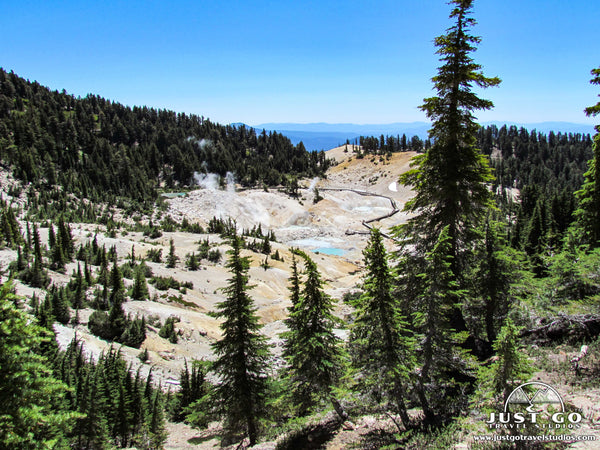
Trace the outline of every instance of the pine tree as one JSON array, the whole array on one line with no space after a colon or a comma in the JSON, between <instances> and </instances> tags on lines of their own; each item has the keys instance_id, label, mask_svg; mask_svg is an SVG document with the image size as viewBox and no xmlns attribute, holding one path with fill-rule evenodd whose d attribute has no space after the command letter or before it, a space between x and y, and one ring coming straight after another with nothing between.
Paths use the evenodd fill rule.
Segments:
<instances>
[{"instance_id":1,"label":"pine tree","mask_svg":"<svg viewBox=\"0 0 600 450\"><path fill-rule=\"evenodd\" d=\"M595 127L597 132L594 137L593 150L593 156L588 164L589 168L585 175L585 180L581 189L575 193L579 204L575 214L577 218L577 222L583 233L584 241L593 248L600 246L600 170L598 170L598 162L600 159L600 125ZM600 114L600 101L584 110L587 116L596 116ZM593 76L591 83L595 85L600 85L600 68L591 70Z\"/></svg>"},{"instance_id":2,"label":"pine tree","mask_svg":"<svg viewBox=\"0 0 600 450\"><path fill-rule=\"evenodd\" d=\"M72 236L70 227L65 223L62 215L61 215L57 226L58 230L58 235L57 244L59 241L62 248L62 252L65 257L69 260L73 259L74 251L74 244Z\"/></svg>"},{"instance_id":3,"label":"pine tree","mask_svg":"<svg viewBox=\"0 0 600 450\"><path fill-rule=\"evenodd\" d=\"M493 346L496 354L495 360L488 366L481 366L478 372L478 397L481 398L492 400L492 408L496 408L504 405L510 394L518 385L524 383L533 372L533 368L527 357L520 349L519 331L510 318L508 318L501 330Z\"/></svg>"},{"instance_id":4,"label":"pine tree","mask_svg":"<svg viewBox=\"0 0 600 450\"><path fill-rule=\"evenodd\" d=\"M27 222L26 227L26 244L27 244L25 248L27 258L29 256L29 252L33 245L31 228L29 222Z\"/></svg>"},{"instance_id":5,"label":"pine tree","mask_svg":"<svg viewBox=\"0 0 600 450\"><path fill-rule=\"evenodd\" d=\"M184 364L184 368L180 373L180 389L176 396L177 402L173 412L173 420L178 421L183 421L187 412L189 406L203 398L208 392L209 385L206 376L209 366L206 361L193 361L191 365L191 371L186 360Z\"/></svg>"},{"instance_id":6,"label":"pine tree","mask_svg":"<svg viewBox=\"0 0 600 450\"><path fill-rule=\"evenodd\" d=\"M290 292L290 301L292 305L288 310L289 314L285 321L288 331L297 330L296 316L292 314L299 303L300 298L301 282L298 270L296 255L295 251L292 249L292 264L291 266L292 272L288 280L290 285L288 289ZM288 341L287 339L284 343L283 357L292 357L291 353L292 349L287 347Z\"/></svg>"},{"instance_id":7,"label":"pine tree","mask_svg":"<svg viewBox=\"0 0 600 450\"><path fill-rule=\"evenodd\" d=\"M262 243L261 248L261 253L268 255L271 253L271 246L270 241L268 236L265 236Z\"/></svg>"},{"instance_id":8,"label":"pine tree","mask_svg":"<svg viewBox=\"0 0 600 450\"><path fill-rule=\"evenodd\" d=\"M167 258L167 263L166 267L169 268L175 268L177 262L179 258L176 256L174 242L171 238L170 243L169 254Z\"/></svg>"},{"instance_id":9,"label":"pine tree","mask_svg":"<svg viewBox=\"0 0 600 450\"><path fill-rule=\"evenodd\" d=\"M213 392L217 412L224 420L224 429L226 433L233 434L241 433L249 438L250 446L256 445L259 431L258 427L259 421L266 413L265 406L267 386L268 350L265 337L260 334L261 325L259 325L252 299L247 293L251 287L248 283L249 257L241 257L242 240L234 233L231 239L232 249L228 251L230 258L226 266L232 275L223 291L227 298L218 304L218 310L213 316L223 319L222 328L222 339L211 345L217 358L212 368L221 380Z\"/></svg>"},{"instance_id":10,"label":"pine tree","mask_svg":"<svg viewBox=\"0 0 600 450\"><path fill-rule=\"evenodd\" d=\"M70 320L70 310L68 302L65 296L65 291L63 287L58 289L53 285L51 291L47 294L47 298L49 297L52 307L52 312L54 319L63 324L68 324Z\"/></svg>"},{"instance_id":11,"label":"pine tree","mask_svg":"<svg viewBox=\"0 0 600 450\"><path fill-rule=\"evenodd\" d=\"M72 305L75 309L79 309L84 307L85 299L85 291L84 280L83 276L81 272L81 267L79 263L75 280L75 290L71 301Z\"/></svg>"},{"instance_id":12,"label":"pine tree","mask_svg":"<svg viewBox=\"0 0 600 450\"><path fill-rule=\"evenodd\" d=\"M92 275L88 264L88 260L86 259L84 262L84 273L85 283L88 287L92 285Z\"/></svg>"},{"instance_id":13,"label":"pine tree","mask_svg":"<svg viewBox=\"0 0 600 450\"><path fill-rule=\"evenodd\" d=\"M40 355L41 347L50 340L50 333L32 322L32 318L15 307L16 298L11 292L12 286L7 283L0 286L0 447L8 449L31 449L60 447L65 444L64 438L71 430L74 420L80 418L79 414L62 410L63 399L68 391L67 386L52 376L50 365L46 358Z\"/></svg>"},{"instance_id":14,"label":"pine tree","mask_svg":"<svg viewBox=\"0 0 600 450\"><path fill-rule=\"evenodd\" d=\"M407 328L406 318L401 313L398 303L392 294L392 278L385 249L380 231L374 228L367 246L363 252L366 272L363 281L364 292L355 303L356 313L349 341L349 345L353 366L357 370L358 389L377 401L384 400L391 403L400 416L406 428L410 422L405 402L409 377L416 363L414 353L415 342Z\"/></svg>"},{"instance_id":15,"label":"pine tree","mask_svg":"<svg viewBox=\"0 0 600 450\"><path fill-rule=\"evenodd\" d=\"M43 261L41 244L38 227L34 223L33 234L34 258L32 267L30 272L28 276L28 280L31 285L35 287L45 287L48 283L48 276L46 272L43 267Z\"/></svg>"},{"instance_id":16,"label":"pine tree","mask_svg":"<svg viewBox=\"0 0 600 450\"><path fill-rule=\"evenodd\" d=\"M56 244L56 237L54 227L52 223L49 224L48 237L48 244L50 251L52 251Z\"/></svg>"},{"instance_id":17,"label":"pine tree","mask_svg":"<svg viewBox=\"0 0 600 450\"><path fill-rule=\"evenodd\" d=\"M481 66L475 63L470 55L475 49L481 38L470 35L468 30L477 22L467 15L471 12L472 0L453 0L449 3L454 7L450 15L456 22L445 34L436 38L435 43L442 65L432 80L438 96L425 99L421 108L433 123L429 134L434 143L425 154L415 157L413 161L416 167L402 176L400 181L413 187L416 196L405 205L407 212L416 213L400 231L414 243L422 254L434 248L441 229L448 226L448 236L452 257L452 271L458 278L467 261L467 254L476 229L485 217L486 210L492 206L492 195L488 187L493 178L487 159L476 147L476 134L479 126L475 122L474 111L491 109L493 105L491 101L480 99L473 90L473 86L484 88L500 84L500 79L485 77L480 70Z\"/></svg>"},{"instance_id":18,"label":"pine tree","mask_svg":"<svg viewBox=\"0 0 600 450\"><path fill-rule=\"evenodd\" d=\"M6 204L3 200L0 204L0 243L3 242L12 247L16 244L20 244L23 240L21 234L20 227L12 207L6 205Z\"/></svg>"},{"instance_id":19,"label":"pine tree","mask_svg":"<svg viewBox=\"0 0 600 450\"><path fill-rule=\"evenodd\" d=\"M21 245L17 245L17 258L15 268L17 273L18 273L24 270L27 266L27 262L25 258L21 249Z\"/></svg>"},{"instance_id":20,"label":"pine tree","mask_svg":"<svg viewBox=\"0 0 600 450\"><path fill-rule=\"evenodd\" d=\"M174 344L178 342L178 337L174 324L179 322L179 318L175 317L176 316L171 316L166 320L164 325L159 329L159 336L169 340L169 342Z\"/></svg>"},{"instance_id":21,"label":"pine tree","mask_svg":"<svg viewBox=\"0 0 600 450\"><path fill-rule=\"evenodd\" d=\"M292 311L288 320L289 331L282 334L286 353L286 366L284 370L289 386L292 402L297 407L299 415L306 415L323 400L330 401L342 420L347 420L347 415L335 395L334 389L342 377L345 357L340 340L334 333L334 327L341 323L333 314L334 302L323 290L322 283L317 266L308 255L299 251L295 251L304 259L306 280L300 296L296 304L292 306Z\"/></svg>"},{"instance_id":22,"label":"pine tree","mask_svg":"<svg viewBox=\"0 0 600 450\"><path fill-rule=\"evenodd\" d=\"M195 252L191 253L187 255L186 263L186 267L191 271L197 271L200 267L199 260L198 262L198 257Z\"/></svg>"},{"instance_id":23,"label":"pine tree","mask_svg":"<svg viewBox=\"0 0 600 450\"><path fill-rule=\"evenodd\" d=\"M147 300L149 296L148 288L145 276L145 264L143 263L136 267L135 272L134 279L134 283L131 294L131 298L135 300Z\"/></svg>"},{"instance_id":24,"label":"pine tree","mask_svg":"<svg viewBox=\"0 0 600 450\"><path fill-rule=\"evenodd\" d=\"M109 329L110 339L119 338L125 330L127 321L122 305L125 299L123 281L121 272L118 266L116 256L114 257L113 263L113 267L110 274L110 280L111 290L109 300L111 306L108 315Z\"/></svg>"},{"instance_id":25,"label":"pine tree","mask_svg":"<svg viewBox=\"0 0 600 450\"><path fill-rule=\"evenodd\" d=\"M415 329L418 334L420 360L419 361L420 371L417 379L416 392L422 407L426 423L436 423L442 412L450 412L447 405L446 388L453 384L452 377L448 377L448 373L462 374L466 372L467 355L457 346L467 337L462 333L457 333L451 322L451 311L456 308L456 302L464 292L460 291L455 277L452 271L452 245L448 230L446 226L442 231L434 248L426 254L422 271L418 276L418 296L413 300L416 309L413 319Z\"/></svg>"},{"instance_id":26,"label":"pine tree","mask_svg":"<svg viewBox=\"0 0 600 450\"><path fill-rule=\"evenodd\" d=\"M527 229L526 238L524 244L524 249L530 258L533 266L533 271L539 278L544 274L546 270L543 257L546 250L546 243L547 225L545 203L542 199L537 202Z\"/></svg>"},{"instance_id":27,"label":"pine tree","mask_svg":"<svg viewBox=\"0 0 600 450\"><path fill-rule=\"evenodd\" d=\"M132 245L130 257L130 263L131 267L135 267L136 263L135 248L135 247L136 246Z\"/></svg>"},{"instance_id":28,"label":"pine tree","mask_svg":"<svg viewBox=\"0 0 600 450\"><path fill-rule=\"evenodd\" d=\"M521 274L519 267L523 259L522 255L507 246L504 228L502 223L487 218L484 229L484 241L477 251L475 259L477 263L470 277L473 281L472 293L478 299L470 305L473 310L471 316L483 318L485 333L490 349L496 338L497 333L507 316L511 305L513 293L513 287L519 281Z\"/></svg>"},{"instance_id":29,"label":"pine tree","mask_svg":"<svg viewBox=\"0 0 600 450\"><path fill-rule=\"evenodd\" d=\"M150 415L148 423L149 431L149 448L162 448L168 436L165 426L163 409L164 410L160 388L156 390L151 406Z\"/></svg>"},{"instance_id":30,"label":"pine tree","mask_svg":"<svg viewBox=\"0 0 600 450\"><path fill-rule=\"evenodd\" d=\"M63 247L61 239L61 234L56 235L56 240L50 251L50 268L54 270L64 271L66 258L64 254Z\"/></svg>"}]
</instances>

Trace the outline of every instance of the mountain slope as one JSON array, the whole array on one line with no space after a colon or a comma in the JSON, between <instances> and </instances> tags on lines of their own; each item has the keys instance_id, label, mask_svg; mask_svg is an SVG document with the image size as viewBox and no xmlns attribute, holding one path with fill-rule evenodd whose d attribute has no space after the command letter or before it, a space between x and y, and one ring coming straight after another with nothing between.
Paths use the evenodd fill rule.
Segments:
<instances>
[{"instance_id":1,"label":"mountain slope","mask_svg":"<svg viewBox=\"0 0 600 450\"><path fill-rule=\"evenodd\" d=\"M243 185L279 185L289 176L320 176L328 166L323 154L311 154L301 146L295 146L285 137L278 133L256 133L253 128L218 125L202 117L146 107L128 107L94 95L78 98L51 90L0 69L0 159L3 164L12 167L14 175L25 182L34 182L41 191L51 191L57 184L65 191L77 196L114 203L118 196L137 203L156 200L158 188L193 185L195 172L213 172L222 176L231 171Z\"/></svg>"}]
</instances>

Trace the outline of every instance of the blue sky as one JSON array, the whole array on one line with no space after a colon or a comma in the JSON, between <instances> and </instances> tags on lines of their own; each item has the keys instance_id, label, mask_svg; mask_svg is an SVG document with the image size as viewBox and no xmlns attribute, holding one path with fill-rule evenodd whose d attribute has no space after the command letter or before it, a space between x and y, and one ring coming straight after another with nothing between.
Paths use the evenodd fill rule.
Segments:
<instances>
[{"instance_id":1,"label":"blue sky","mask_svg":"<svg viewBox=\"0 0 600 450\"><path fill-rule=\"evenodd\" d=\"M81 96L91 92L131 106L144 105L199 114L221 123L244 122L253 125L266 122L392 123L426 120L418 107L424 98L433 95L431 79L439 64L432 41L452 24L448 18L450 7L443 0L313 1L224 1L212 0L182 1L52 1L0 0L0 28L2 32L0 67L47 86ZM600 24L600 2L596 0L475 0L473 14L479 24L472 31L483 39L474 57L488 76L499 76L504 82L498 87L484 91L483 96L495 102L495 110L478 114L480 121L498 120L517 122L566 121L582 123L598 123L584 115L582 109L596 102L600 87L589 85L590 69L600 66L600 48L597 31Z\"/></svg>"}]
</instances>

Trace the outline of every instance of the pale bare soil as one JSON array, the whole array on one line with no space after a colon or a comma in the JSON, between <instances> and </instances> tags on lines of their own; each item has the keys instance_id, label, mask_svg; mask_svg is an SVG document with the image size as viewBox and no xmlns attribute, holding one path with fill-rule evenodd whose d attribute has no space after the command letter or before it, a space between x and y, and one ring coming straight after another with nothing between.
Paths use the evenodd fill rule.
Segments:
<instances>
[{"instance_id":1,"label":"pale bare soil","mask_svg":"<svg viewBox=\"0 0 600 450\"><path fill-rule=\"evenodd\" d=\"M329 170L327 179L303 180L300 198L296 199L274 189L237 191L200 189L170 200L168 214L178 220L187 219L205 226L212 217L232 218L240 228L249 229L260 224L263 231L274 230L278 242L272 244L272 251L278 250L284 261L269 260L269 269L259 267L266 256L248 251L243 251L252 261L249 273L253 287L251 291L265 334L269 337L275 356L280 352L280 342L278 335L285 330L283 322L287 314L291 254L289 248L293 246L309 251L319 268L327 293L338 300L359 283L363 249L368 238L364 234L347 235L345 231L367 231L361 221L391 212L390 202L383 198L364 196L348 191L321 191L323 200L315 204L313 187L358 189L394 197L400 207L411 194L405 189L390 190L389 186L407 167L411 154L394 155L390 161L372 161L368 158L358 159L341 147L327 152L340 163ZM164 234L159 239L150 239L139 233L118 233L116 237L108 237L103 226L75 224L71 230L77 246L95 238L100 246L115 247L121 262L125 261L133 248L137 257L142 258L150 248L162 248L163 258L168 254L169 242L172 238L180 261L175 269L166 269L165 264L147 263L155 275L171 276L181 282L192 282L194 287L183 294L176 290L158 291L149 285L151 301L131 301L123 304L127 313L144 316L157 325L150 328L142 348L149 350L150 360L143 365L137 357L141 350L122 347L121 352L126 360L146 372L151 368L156 381L176 388L176 382L185 360L212 358L210 344L220 337L219 321L208 315L224 297L221 289L226 286L229 274L224 264L228 247L218 236L177 232ZM92 309L79 311L80 326L56 326L57 339L63 349L75 336L82 341L86 352L96 358L112 344L92 336L87 330L87 322ZM223 262L216 264L203 261L201 270L193 272L186 269L184 263L187 254L197 250L198 242L206 238L224 254ZM173 345L158 335L158 324L175 315L181 319L176 326L180 333L179 343ZM24 206L24 195L14 199L5 194L14 181L4 170L0 179L3 198L20 207ZM77 262L67 264L65 273L51 272L52 282L61 285L66 284L77 267ZM16 282L17 292L25 297L33 295L43 298L44 292ZM0 269L5 269L16 257L16 251L0 250ZM385 227L404 222L406 215L398 214L379 225ZM339 302L336 313L342 317L349 313L348 307ZM42 243L47 244L48 228L39 228ZM343 252L342 256L325 254L329 248ZM131 286L133 280L125 280L126 287Z\"/></svg>"},{"instance_id":2,"label":"pale bare soil","mask_svg":"<svg viewBox=\"0 0 600 450\"><path fill-rule=\"evenodd\" d=\"M263 231L274 230L278 242L272 244L272 251L278 250L284 262L270 260L267 271L260 266L266 256L245 250L243 254L251 258L250 280L253 287L250 293L256 304L263 330L272 345L275 358L280 352L281 341L278 336L285 328L283 323L290 305L288 287L292 246L308 251L319 267L328 294L339 302L335 313L344 318L351 310L339 301L345 293L355 288L361 280L362 254L368 235L346 233L367 230L361 221L389 213L391 209L389 198L359 195L350 188L392 198L400 209L413 195L411 191L398 183L398 176L408 170L414 153L394 154L390 160L368 157L359 159L343 146L326 152L339 163L328 171L326 179L302 180L299 200L277 190L253 190L233 192L200 189L170 200L168 214L180 221L184 218L205 226L212 217L231 218L242 228L251 228L261 223ZM137 257L144 257L150 248L161 248L165 257L172 238L180 261L175 269L167 269L164 264L148 263L155 275L171 276L179 281L193 283L193 287L184 294L174 290L158 291L149 285L151 301L128 301L124 306L127 313L143 315L150 321L163 322L172 315L181 318L176 326L180 333L179 343L173 344L158 336L158 326L150 327L141 349L149 350L150 360L143 365L137 357L141 350L121 346L123 357L144 374L152 370L155 382L171 390L177 390L179 374L186 360L212 358L211 343L220 337L219 321L208 315L224 297L221 289L226 286L229 275L223 261L217 265L203 260L201 270L193 272L186 269L183 262L187 254L197 250L198 242L206 238L225 254L228 247L218 236L173 232L152 240L139 233L122 233L114 238L108 237L101 226L76 224L71 229L77 245L96 238L100 246L115 247L122 263L134 247ZM570 403L585 411L587 422L579 431L583 434L598 434L600 425L600 389L582 389L572 386L567 382L549 378ZM204 431L194 430L187 425L169 423L167 449L206 449L218 447L217 431L214 427ZM86 324L92 309L79 311L80 326L55 325L59 345L64 348L75 336L82 341L87 354L96 357L111 344L89 334ZM382 418L364 417L354 427L341 430L328 445L327 449L344 449L356 442L365 434L378 428L391 428L390 420ZM407 220L408 214L401 212L374 225L386 230ZM51 272L53 283L66 284L78 263L69 263L65 274ZM0 270L5 270L9 262L16 259L16 251L0 249ZM28 297L34 294L43 298L43 291L16 282L18 294ZM14 180L5 173L0 173L1 198L7 199L6 190ZM323 248L343 251L341 256L324 254ZM600 448L590 443L580 443L571 448ZM314 205L314 186L324 199ZM47 243L47 228L40 228L42 242ZM265 450L275 448L272 442L255 447ZM22 197L11 201L16 205L24 205ZM349 189L329 192L328 188ZM393 249L394 243L388 240L388 246ZM538 375L544 381L544 371ZM126 287L133 281L125 280Z\"/></svg>"}]
</instances>

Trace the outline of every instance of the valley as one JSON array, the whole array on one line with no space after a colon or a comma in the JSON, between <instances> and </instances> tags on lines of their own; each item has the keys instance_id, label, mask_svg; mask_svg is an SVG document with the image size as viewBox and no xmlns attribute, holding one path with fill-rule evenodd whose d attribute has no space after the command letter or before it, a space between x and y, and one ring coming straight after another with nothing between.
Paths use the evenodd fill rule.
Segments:
<instances>
[{"instance_id":1,"label":"valley","mask_svg":"<svg viewBox=\"0 0 600 450\"><path fill-rule=\"evenodd\" d=\"M272 231L278 241L271 243L272 252L278 251L283 261L270 260L268 269L261 267L266 255L247 250L243 253L252 259L249 275L253 288L250 293L256 304L258 316L264 325L263 332L269 339L275 355L280 353L280 333L285 331L284 321L290 308L288 285L292 246L310 252L326 282L325 291L337 301L336 314L342 318L349 313L349 307L341 301L345 294L354 290L361 280L362 253L368 238L368 230L362 222L391 213L390 200L381 197L360 195L353 190L389 197L400 207L412 194L410 190L394 184L400 174L407 170L413 153L395 153L389 159L370 157L358 159L350 146L348 152L343 146L327 152L327 157L336 162L323 179L301 179L298 199L277 190L199 188L167 199L168 209L164 214L179 222L184 219L205 227L213 217L234 220L240 230L260 226L264 232ZM159 250L166 256L172 239L179 261L175 268L167 268L164 263L145 262L155 276L172 277L180 283L192 283L193 289L161 291L149 285L150 301L127 300L122 306L127 314L144 316L149 325L146 339L139 350L122 345L121 353L129 364L147 374L151 368L156 384L176 386L185 360L212 359L210 344L220 338L219 322L208 314L224 297L221 289L225 287L229 274L224 265L228 244L218 235L177 232L164 232L158 239L151 239L139 232L119 231L115 237L109 237L105 226L73 223L72 230L75 246L83 245L95 237L99 247L115 247L120 265L126 263L133 248L138 258L146 258L149 249ZM86 353L96 358L113 344L92 335L86 325L93 308L79 310L79 324L75 326L56 323L54 327L60 347L64 349L75 336L83 342ZM186 270L184 263L187 254L194 252L205 238L224 256L219 263L203 262L199 271ZM159 323L163 323L171 316L179 317L176 327L180 337L176 345L158 336ZM67 263L64 273L50 272L53 284L65 285L80 262ZM385 230L406 220L406 214L401 211L389 218L373 224ZM43 291L17 282L17 294L29 297L35 292L43 299ZM5 249L0 252L4 267L17 256L13 250ZM136 356L146 348L150 359L143 364ZM45 246L48 242L48 229L42 227L39 234ZM9 180L5 178L2 196L6 199ZM323 199L314 204L315 187ZM130 288L134 280L125 279L125 287Z\"/></svg>"},{"instance_id":2,"label":"valley","mask_svg":"<svg viewBox=\"0 0 600 450\"><path fill-rule=\"evenodd\" d=\"M545 81L560 73L536 63L515 84L513 65L494 30L484 58L494 71L505 64L504 74L488 76L473 55L482 41L474 29L473 0L450 0L449 27L431 41L429 26L440 26L429 5L421 16L394 5L327 6L327 20L349 26L344 8L350 8L358 26L349 32L321 26L312 8L287 9L289 22L275 14L284 3L247 13L247 5L201 4L180 36L161 25L179 6L170 5L151 26L156 5L144 4L144 19L118 24L97 16L114 39L70 25L87 23L52 5L71 22L60 29L79 61L89 52L99 78L85 76L55 57L35 73L18 64L0 72L0 448L68 450L145 449L365 450L388 449L600 449L600 124L591 131L600 103L583 108L584 99L562 104L559 96L583 92L581 78L572 78L555 89ZM343 139L344 123L332 136L310 133L306 143L300 139L306 129L333 130L318 117L324 113L339 122L406 120L406 107L422 118L402 130L358 126L366 134ZM387 32L365 32L373 18L379 29L397 31L401 19L411 52L402 52ZM53 36L36 34L54 24L45 13L28 33L39 52ZM436 74L410 59L426 62L421 45L428 41L440 59ZM512 121L479 125L496 101ZM588 128L562 130L560 124L584 111ZM260 129L246 125L272 119L308 122ZM567 68L580 77L592 61L571 57ZM502 84L501 75L509 80L506 93L483 98L482 91ZM515 20L494 9L493 16L507 30ZM204 116L219 111L234 120L219 124ZM102 47L83 41L85 53L74 44L86 33ZM555 118L544 116L552 98L560 107ZM514 125L514 118L539 124L540 130ZM593 68L590 84L600 86L600 68ZM8 43L20 41L21 30L9 33ZM347 143L325 151L319 142ZM197 4L178 11L186 19ZM160 77L159 89L144 81ZM324 47L309 52L305 42ZM38 61L16 47L26 61ZM106 80L123 86L108 90ZM551 131L541 121L552 119Z\"/></svg>"}]
</instances>

